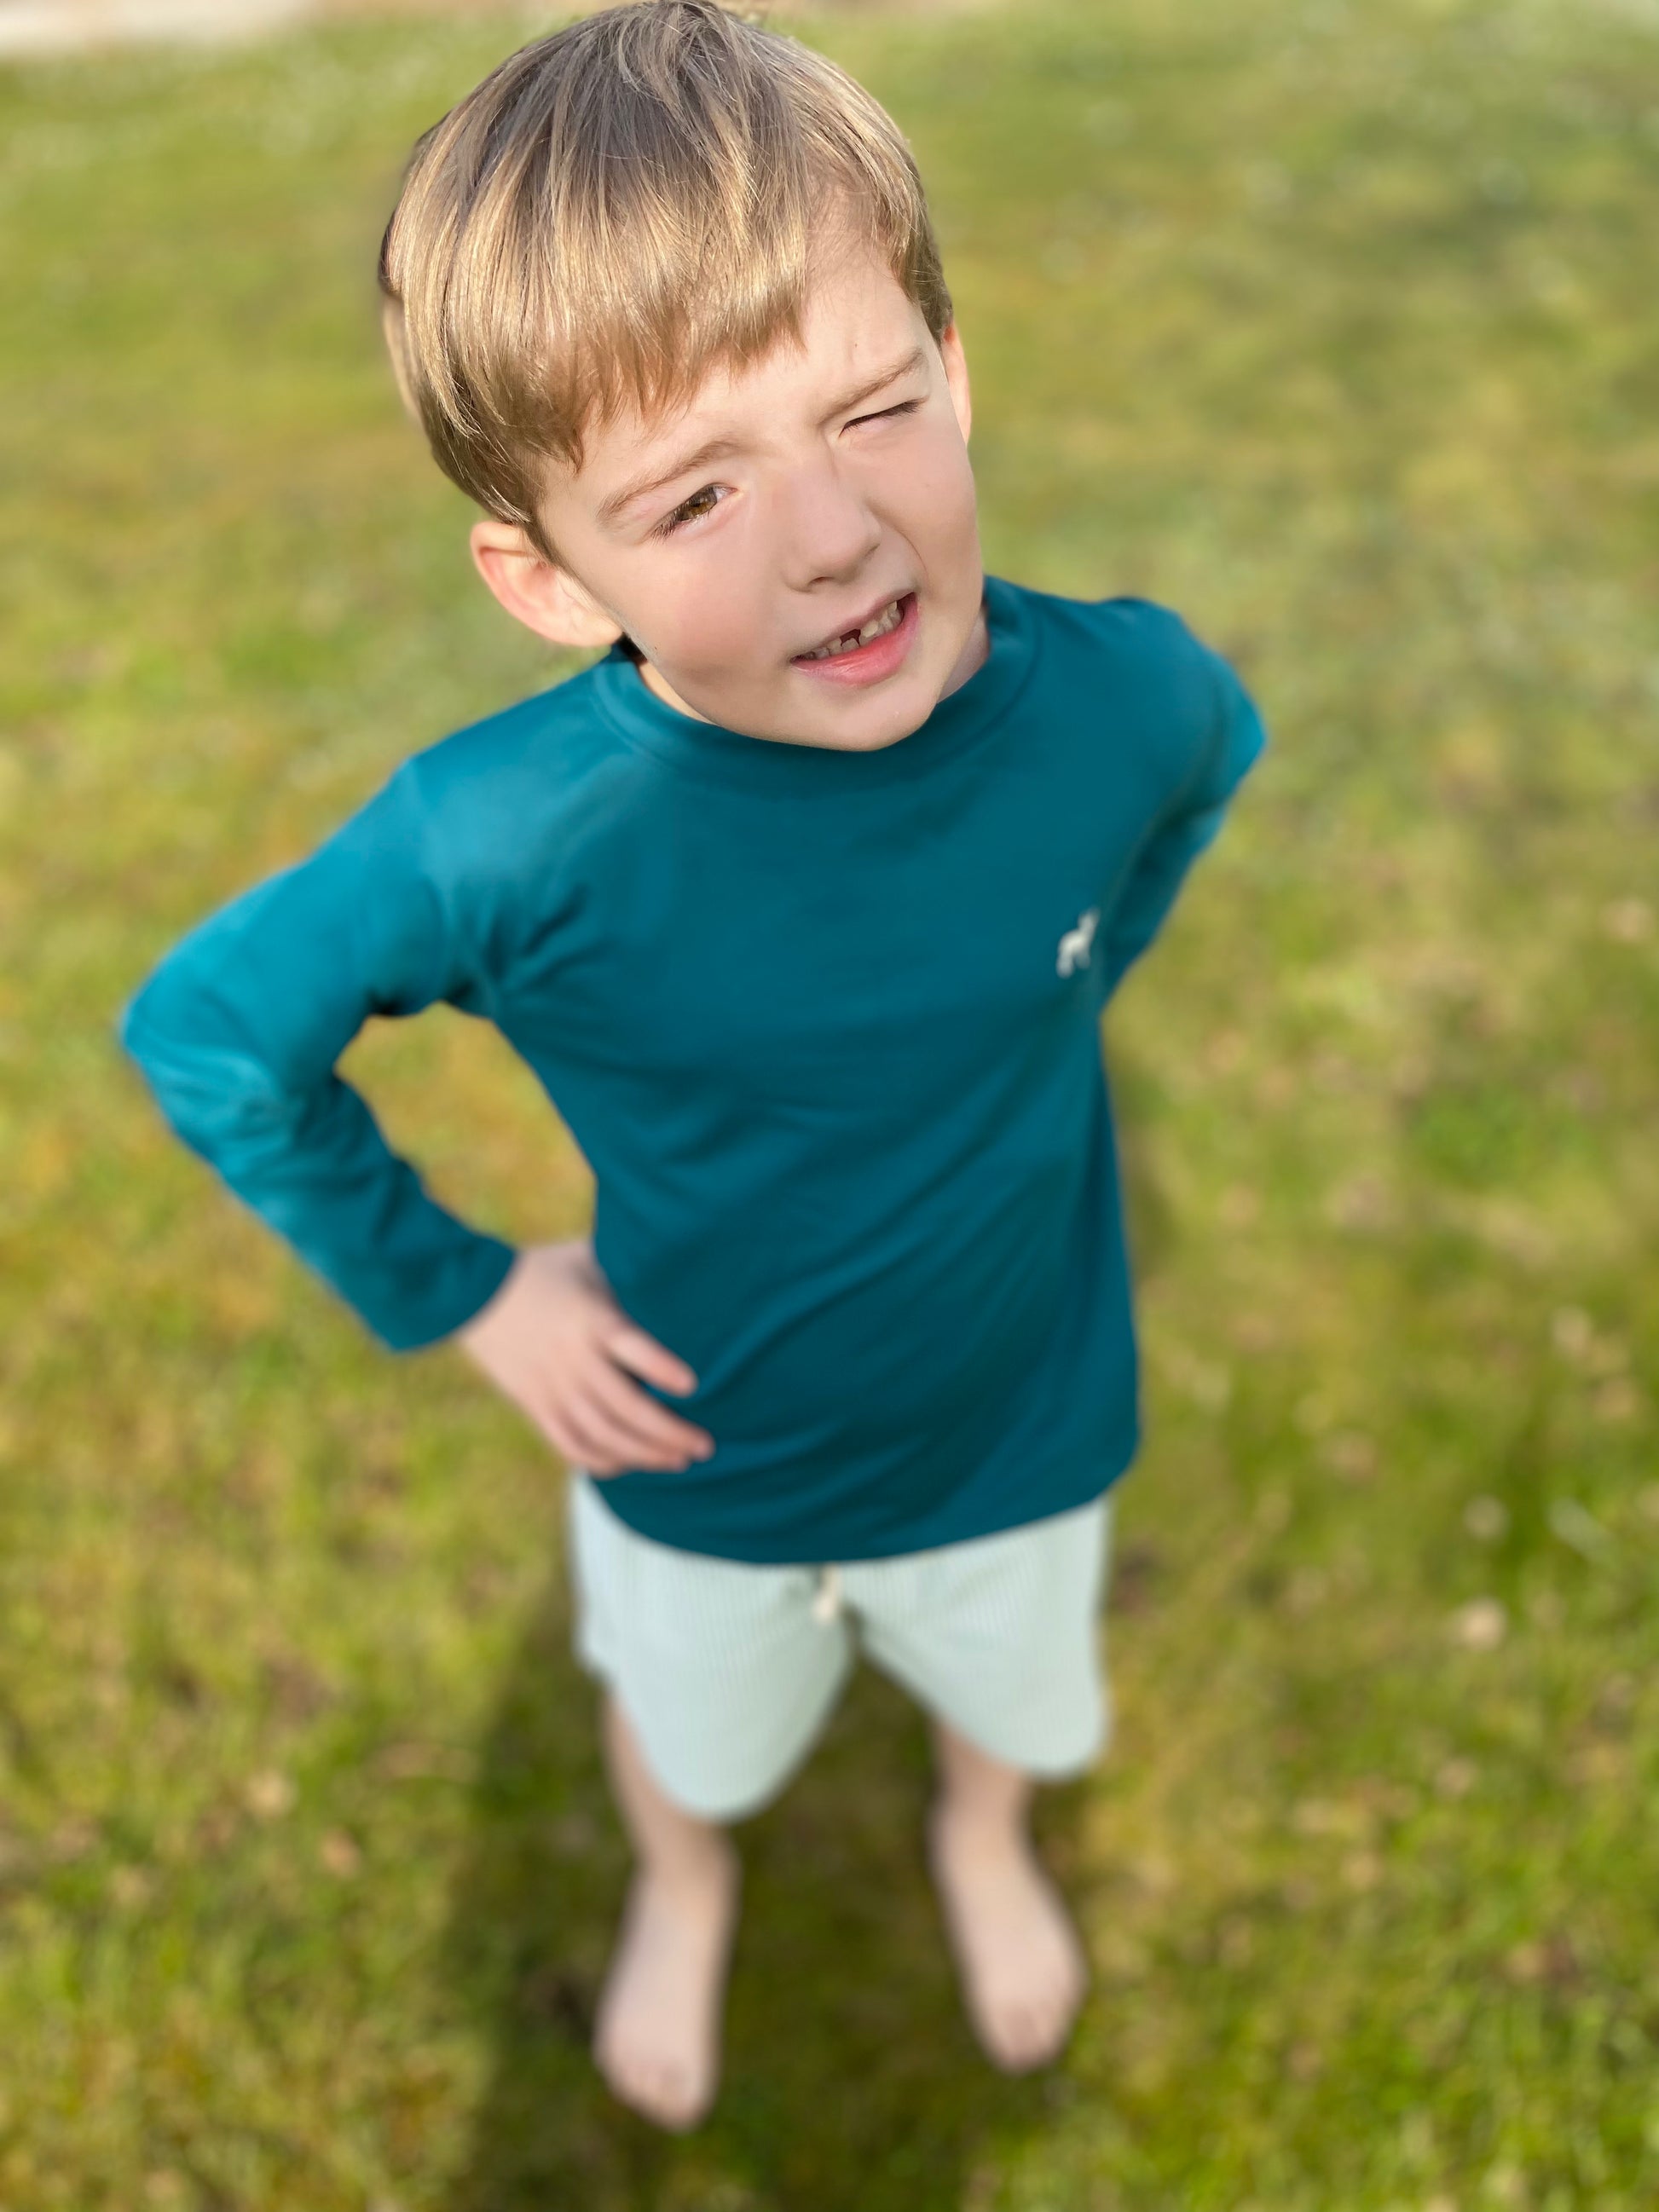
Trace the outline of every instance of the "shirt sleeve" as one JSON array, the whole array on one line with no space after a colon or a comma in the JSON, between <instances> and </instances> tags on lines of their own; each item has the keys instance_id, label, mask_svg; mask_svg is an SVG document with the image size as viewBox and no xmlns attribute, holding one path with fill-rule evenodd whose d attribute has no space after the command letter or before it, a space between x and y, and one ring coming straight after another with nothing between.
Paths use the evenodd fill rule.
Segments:
<instances>
[{"instance_id":1,"label":"shirt sleeve","mask_svg":"<svg viewBox=\"0 0 1659 2212\"><path fill-rule=\"evenodd\" d=\"M407 765L307 860L254 887L198 926L161 961L122 1011L118 1033L176 1133L349 1304L388 1348L409 1351L451 1334L482 1309L501 1283L514 1256L512 1246L466 1225L428 1196L414 1167L391 1151L362 1096L334 1072L339 1056L370 1015L408 1016L441 999L477 1012L464 952L438 888L423 868L421 819Z\"/></svg>"},{"instance_id":2,"label":"shirt sleeve","mask_svg":"<svg viewBox=\"0 0 1659 2212\"><path fill-rule=\"evenodd\" d=\"M1255 704L1229 664L1208 647L1198 644L1215 702L1207 741L1194 771L1174 803L1146 839L1111 915L1104 945L1105 993L1109 997L1130 967L1150 945L1172 908L1189 868L1218 836L1233 793L1266 746L1267 733Z\"/></svg>"}]
</instances>

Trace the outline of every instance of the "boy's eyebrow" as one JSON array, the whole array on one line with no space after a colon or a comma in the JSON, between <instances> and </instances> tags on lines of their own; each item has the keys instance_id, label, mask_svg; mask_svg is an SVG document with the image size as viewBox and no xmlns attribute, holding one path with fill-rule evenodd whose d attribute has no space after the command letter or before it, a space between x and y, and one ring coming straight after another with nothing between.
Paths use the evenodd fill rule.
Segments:
<instances>
[{"instance_id":1,"label":"boy's eyebrow","mask_svg":"<svg viewBox=\"0 0 1659 2212\"><path fill-rule=\"evenodd\" d=\"M602 501L598 516L602 524L612 523L630 504L699 466L738 450L738 441L720 435L676 458L666 466L622 487ZM825 411L825 419L848 410L901 378L927 365L926 350L919 343L898 362L885 368L837 398Z\"/></svg>"}]
</instances>

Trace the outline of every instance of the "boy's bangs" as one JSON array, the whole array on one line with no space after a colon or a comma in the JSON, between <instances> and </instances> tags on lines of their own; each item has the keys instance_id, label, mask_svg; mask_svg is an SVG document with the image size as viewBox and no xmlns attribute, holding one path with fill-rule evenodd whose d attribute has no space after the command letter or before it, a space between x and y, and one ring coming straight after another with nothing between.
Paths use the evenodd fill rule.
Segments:
<instances>
[{"instance_id":1,"label":"boy's bangs","mask_svg":"<svg viewBox=\"0 0 1659 2212\"><path fill-rule=\"evenodd\" d=\"M520 429L541 452L579 468L586 429L631 412L648 418L690 402L711 370L743 368L764 358L782 342L801 342L810 283L821 256L846 246L865 245L904 284L903 249L879 214L842 189L777 210L763 228L744 211L695 240L641 227L627 240L624 255L579 272L565 265L549 270L540 291L538 327L526 329L514 355L547 362L548 381L525 390ZM568 310L573 298L589 308L579 325Z\"/></svg>"}]
</instances>

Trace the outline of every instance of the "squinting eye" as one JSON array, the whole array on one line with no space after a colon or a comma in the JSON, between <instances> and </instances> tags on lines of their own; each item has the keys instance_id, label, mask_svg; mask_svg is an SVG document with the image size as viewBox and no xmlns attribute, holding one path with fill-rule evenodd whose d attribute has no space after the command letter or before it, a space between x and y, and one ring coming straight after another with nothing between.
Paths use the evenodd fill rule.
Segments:
<instances>
[{"instance_id":1,"label":"squinting eye","mask_svg":"<svg viewBox=\"0 0 1659 2212\"><path fill-rule=\"evenodd\" d=\"M921 398L914 398L871 414L853 418L853 423L878 421L911 414L917 410L922 404Z\"/></svg>"},{"instance_id":2,"label":"squinting eye","mask_svg":"<svg viewBox=\"0 0 1659 2212\"><path fill-rule=\"evenodd\" d=\"M710 484L702 488L678 507L659 526L657 534L666 536L684 523L694 520L712 511L718 503L720 487Z\"/></svg>"}]
</instances>

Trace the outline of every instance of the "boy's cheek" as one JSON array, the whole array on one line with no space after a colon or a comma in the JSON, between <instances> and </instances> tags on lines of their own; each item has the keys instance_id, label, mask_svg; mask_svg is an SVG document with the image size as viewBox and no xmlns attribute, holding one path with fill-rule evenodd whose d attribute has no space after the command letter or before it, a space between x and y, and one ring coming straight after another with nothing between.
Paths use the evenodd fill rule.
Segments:
<instances>
[{"instance_id":1,"label":"boy's cheek","mask_svg":"<svg viewBox=\"0 0 1659 2212\"><path fill-rule=\"evenodd\" d=\"M964 528L976 528L976 484L965 447L931 454L915 486L914 495L919 510L927 517L926 527L935 542L956 553L961 550Z\"/></svg>"},{"instance_id":2,"label":"boy's cheek","mask_svg":"<svg viewBox=\"0 0 1659 2212\"><path fill-rule=\"evenodd\" d=\"M653 607L649 621L632 634L681 697L696 711L728 727L769 717L777 685L786 679L788 641L775 637L775 610L752 605L738 587Z\"/></svg>"},{"instance_id":3,"label":"boy's cheek","mask_svg":"<svg viewBox=\"0 0 1659 2212\"><path fill-rule=\"evenodd\" d=\"M706 690L753 674L763 653L768 628L759 611L750 606L740 589L707 591L659 608L641 642L647 645L672 681L677 670L687 681Z\"/></svg>"},{"instance_id":4,"label":"boy's cheek","mask_svg":"<svg viewBox=\"0 0 1659 2212\"><path fill-rule=\"evenodd\" d=\"M891 537L909 545L921 568L920 581L939 600L948 600L971 581L976 605L979 563L976 489L964 452L958 447L955 453L937 450L915 458L902 480L887 482L877 496Z\"/></svg>"}]
</instances>

